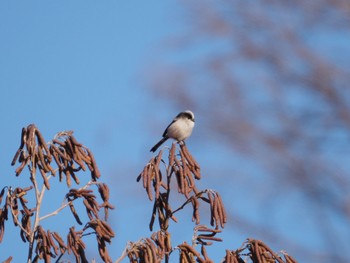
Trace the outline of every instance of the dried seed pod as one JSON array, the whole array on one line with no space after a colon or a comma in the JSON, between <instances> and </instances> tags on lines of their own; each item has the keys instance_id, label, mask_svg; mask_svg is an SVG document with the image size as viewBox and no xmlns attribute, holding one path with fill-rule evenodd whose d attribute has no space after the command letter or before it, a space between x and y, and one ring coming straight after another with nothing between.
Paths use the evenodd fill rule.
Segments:
<instances>
[{"instance_id":1,"label":"dried seed pod","mask_svg":"<svg viewBox=\"0 0 350 263\"><path fill-rule=\"evenodd\" d=\"M35 251L39 259L44 259L45 262L50 262L52 256L53 258L54 256L54 255L51 251L51 247L50 242L43 228L39 225L36 230L36 235L35 237L37 245Z\"/></svg>"},{"instance_id":2,"label":"dried seed pod","mask_svg":"<svg viewBox=\"0 0 350 263\"><path fill-rule=\"evenodd\" d=\"M24 156L25 155L23 151L20 154L20 159L21 161L21 156L23 156L22 158L21 164L15 171L16 176L19 176L20 174L23 170L25 166L26 165L29 158L29 156L25 157Z\"/></svg>"},{"instance_id":3,"label":"dried seed pod","mask_svg":"<svg viewBox=\"0 0 350 263\"><path fill-rule=\"evenodd\" d=\"M35 154L36 160L38 160L37 164L38 166L39 162L40 162L42 168L40 169L43 169L45 173L49 172L50 170L47 166L42 152L41 149L37 148L36 147Z\"/></svg>"},{"instance_id":4,"label":"dried seed pod","mask_svg":"<svg viewBox=\"0 0 350 263\"><path fill-rule=\"evenodd\" d=\"M185 144L181 144L180 147L180 148L186 157L186 161L187 159L191 165L197 168L199 168L200 167L198 163L195 160L188 150L187 146Z\"/></svg>"},{"instance_id":5,"label":"dried seed pod","mask_svg":"<svg viewBox=\"0 0 350 263\"><path fill-rule=\"evenodd\" d=\"M60 250L61 254L65 253L66 249L67 251L67 246L65 244L63 240L57 232L53 232L52 235L52 236L56 241L59 245Z\"/></svg>"},{"instance_id":6,"label":"dried seed pod","mask_svg":"<svg viewBox=\"0 0 350 263\"><path fill-rule=\"evenodd\" d=\"M77 141L75 137L71 134L69 138L69 139L71 142L71 144L79 147L82 147L83 145Z\"/></svg>"},{"instance_id":7,"label":"dried seed pod","mask_svg":"<svg viewBox=\"0 0 350 263\"><path fill-rule=\"evenodd\" d=\"M104 240L97 237L98 244L98 248L100 256L103 261L107 263L112 263L112 261L111 257L110 257Z\"/></svg>"},{"instance_id":8,"label":"dried seed pod","mask_svg":"<svg viewBox=\"0 0 350 263\"><path fill-rule=\"evenodd\" d=\"M192 220L193 222L194 220L197 225L200 223L199 207L199 203L197 199L197 198L193 197L195 198L192 198L193 213Z\"/></svg>"},{"instance_id":9,"label":"dried seed pod","mask_svg":"<svg viewBox=\"0 0 350 263\"><path fill-rule=\"evenodd\" d=\"M71 158L70 157L66 152L65 148L61 147L57 147L57 146L53 144L51 145L52 151L53 151L57 153L62 159L67 161L71 161ZM62 162L61 160L60 164ZM56 164L59 165L59 163ZM64 166L66 166L65 164Z\"/></svg>"},{"instance_id":10,"label":"dried seed pod","mask_svg":"<svg viewBox=\"0 0 350 263\"><path fill-rule=\"evenodd\" d=\"M73 146L69 138L69 136L65 141L65 148L68 153L71 157L73 159L75 159L75 152L73 148Z\"/></svg>"},{"instance_id":11,"label":"dried seed pod","mask_svg":"<svg viewBox=\"0 0 350 263\"><path fill-rule=\"evenodd\" d=\"M165 247L166 249L164 250L168 253L170 253L172 250L171 238L171 234L170 233L166 231L165 234Z\"/></svg>"},{"instance_id":12,"label":"dried seed pod","mask_svg":"<svg viewBox=\"0 0 350 263\"><path fill-rule=\"evenodd\" d=\"M19 156L22 151L22 148L19 148L16 152L11 163L12 166L15 165L16 162Z\"/></svg>"},{"instance_id":13,"label":"dried seed pod","mask_svg":"<svg viewBox=\"0 0 350 263\"><path fill-rule=\"evenodd\" d=\"M104 202L108 202L110 194L108 186L104 183L100 184L98 184L97 187L98 187L98 191L100 194L101 198Z\"/></svg>"},{"instance_id":14,"label":"dried seed pod","mask_svg":"<svg viewBox=\"0 0 350 263\"><path fill-rule=\"evenodd\" d=\"M215 219L214 212L214 199L213 199L211 191L207 191L208 199L209 199L210 209L211 215L210 219L211 217L210 224L212 226L214 226Z\"/></svg>"},{"instance_id":15,"label":"dried seed pod","mask_svg":"<svg viewBox=\"0 0 350 263\"><path fill-rule=\"evenodd\" d=\"M216 192L212 190L207 190L208 200L210 204L211 214L211 220L210 224L214 227L214 223L216 228L220 227L223 228L227 220L227 217L225 209L223 205L222 200L219 194Z\"/></svg>"},{"instance_id":16,"label":"dried seed pod","mask_svg":"<svg viewBox=\"0 0 350 263\"><path fill-rule=\"evenodd\" d=\"M148 170L147 171L148 173L145 179L147 179L146 184L147 182L146 189L147 193L150 200L151 202L153 199L153 195L151 189L151 185L153 174L153 166L151 163L150 166Z\"/></svg>"},{"instance_id":17,"label":"dried seed pod","mask_svg":"<svg viewBox=\"0 0 350 263\"><path fill-rule=\"evenodd\" d=\"M178 247L181 251L185 253L184 256L186 256L190 261L191 262L195 262L193 256L195 256L197 261L198 262L205 263L205 260L201 258L200 254L196 251L194 247L191 246L185 242L181 243L183 244L178 245Z\"/></svg>"},{"instance_id":18,"label":"dried seed pod","mask_svg":"<svg viewBox=\"0 0 350 263\"><path fill-rule=\"evenodd\" d=\"M64 169L64 173L66 177L66 183L68 187L69 189L71 185L71 180L70 173L68 169Z\"/></svg>"},{"instance_id":19,"label":"dried seed pod","mask_svg":"<svg viewBox=\"0 0 350 263\"><path fill-rule=\"evenodd\" d=\"M54 144L58 144L60 146L64 148L66 147L66 143L61 141L57 139L53 139L52 141Z\"/></svg>"},{"instance_id":20,"label":"dried seed pod","mask_svg":"<svg viewBox=\"0 0 350 263\"><path fill-rule=\"evenodd\" d=\"M180 254L180 263L190 263L195 262L193 256L188 253L189 252L183 251L181 249Z\"/></svg>"},{"instance_id":21,"label":"dried seed pod","mask_svg":"<svg viewBox=\"0 0 350 263\"><path fill-rule=\"evenodd\" d=\"M38 140L39 146L40 146L45 149L47 157L48 157L49 161L53 160L52 159L52 157L48 147L41 133L37 128L35 131L35 134Z\"/></svg>"},{"instance_id":22,"label":"dried seed pod","mask_svg":"<svg viewBox=\"0 0 350 263\"><path fill-rule=\"evenodd\" d=\"M10 263L12 260L12 256L9 257L4 261L1 263Z\"/></svg>"},{"instance_id":23,"label":"dried seed pod","mask_svg":"<svg viewBox=\"0 0 350 263\"><path fill-rule=\"evenodd\" d=\"M0 212L0 243L2 240L4 235L5 227L5 221L7 218L7 210L5 210L1 209Z\"/></svg>"},{"instance_id":24,"label":"dried seed pod","mask_svg":"<svg viewBox=\"0 0 350 263\"><path fill-rule=\"evenodd\" d=\"M26 213L22 213L23 215L21 221L22 229L21 227L20 235L23 242L30 241L30 235L32 231L31 228L31 217L30 215Z\"/></svg>"},{"instance_id":25,"label":"dried seed pod","mask_svg":"<svg viewBox=\"0 0 350 263\"><path fill-rule=\"evenodd\" d=\"M137 178L137 182L139 182L141 179L142 177L143 181L143 186L145 189L147 184L144 182L146 182L145 177L146 177L148 173L147 171L149 166L147 165L146 165L143 170L139 175Z\"/></svg>"},{"instance_id":26,"label":"dried seed pod","mask_svg":"<svg viewBox=\"0 0 350 263\"><path fill-rule=\"evenodd\" d=\"M255 257L258 262L264 262L261 255L261 252L258 242L256 242L255 240L251 242L250 250L252 254L252 256L254 259Z\"/></svg>"},{"instance_id":27,"label":"dried seed pod","mask_svg":"<svg viewBox=\"0 0 350 263\"><path fill-rule=\"evenodd\" d=\"M12 213L13 222L16 227L18 224L18 213L19 215L18 203L17 198L14 196L8 196L7 198L9 201Z\"/></svg>"},{"instance_id":28,"label":"dried seed pod","mask_svg":"<svg viewBox=\"0 0 350 263\"><path fill-rule=\"evenodd\" d=\"M178 188L178 192L184 194L184 178L182 177L180 172L179 169L176 169L175 174L177 181Z\"/></svg>"},{"instance_id":29,"label":"dried seed pod","mask_svg":"<svg viewBox=\"0 0 350 263\"><path fill-rule=\"evenodd\" d=\"M74 161L78 164L83 171L86 171L86 167L82 159L81 160L81 155L79 151L76 148L78 147L74 145L74 149L73 147L75 153L74 157Z\"/></svg>"},{"instance_id":30,"label":"dried seed pod","mask_svg":"<svg viewBox=\"0 0 350 263\"><path fill-rule=\"evenodd\" d=\"M198 164L189 152L185 144L181 144L183 145L180 145L180 154L181 152L184 156L184 158L189 165L190 167L191 172L193 173L195 178L199 180L201 178L200 171L200 167Z\"/></svg>"},{"instance_id":31,"label":"dried seed pod","mask_svg":"<svg viewBox=\"0 0 350 263\"><path fill-rule=\"evenodd\" d=\"M150 250L152 254L152 256L153 262L157 262L159 261L158 259L157 252L157 248L154 243L150 238L146 238L147 244L147 246Z\"/></svg>"},{"instance_id":32,"label":"dried seed pod","mask_svg":"<svg viewBox=\"0 0 350 263\"><path fill-rule=\"evenodd\" d=\"M209 245L208 242L207 242L203 240L208 240L220 242L224 241L220 238L216 237L214 237L209 234L210 235L201 235L197 236L197 241L198 239L199 243L206 245ZM212 244L211 242L210 244Z\"/></svg>"},{"instance_id":33,"label":"dried seed pod","mask_svg":"<svg viewBox=\"0 0 350 263\"><path fill-rule=\"evenodd\" d=\"M91 160L91 165L93 169L91 172L92 177L93 181L96 181L96 179L100 178L101 174L99 170L93 154L92 153L90 149L86 148L86 149Z\"/></svg>"},{"instance_id":34,"label":"dried seed pod","mask_svg":"<svg viewBox=\"0 0 350 263\"><path fill-rule=\"evenodd\" d=\"M153 234L155 235L152 235L152 240L156 242L160 249L161 251L165 250L165 240L164 235L162 231L158 231Z\"/></svg>"},{"instance_id":35,"label":"dried seed pod","mask_svg":"<svg viewBox=\"0 0 350 263\"><path fill-rule=\"evenodd\" d=\"M112 229L108 223L104 221L100 220L99 221L101 224L104 230L108 235L110 237L114 237L115 235L114 231Z\"/></svg>"},{"instance_id":36,"label":"dried seed pod","mask_svg":"<svg viewBox=\"0 0 350 263\"><path fill-rule=\"evenodd\" d=\"M227 216L226 211L223 204L221 196L216 191L216 195L217 199L216 197L218 204L218 210L220 217L220 224L221 228L224 228L224 226L227 221Z\"/></svg>"},{"instance_id":37,"label":"dried seed pod","mask_svg":"<svg viewBox=\"0 0 350 263\"><path fill-rule=\"evenodd\" d=\"M0 193L0 204L1 204L3 196L4 196L5 191L6 187L3 187L3 188Z\"/></svg>"},{"instance_id":38,"label":"dried seed pod","mask_svg":"<svg viewBox=\"0 0 350 263\"><path fill-rule=\"evenodd\" d=\"M273 252L266 244L259 240L249 239L248 239L247 243L248 243L247 247L251 253L251 257L257 261L260 262L265 262L271 259L280 263L284 263L281 257L280 257Z\"/></svg>"},{"instance_id":39,"label":"dried seed pod","mask_svg":"<svg viewBox=\"0 0 350 263\"><path fill-rule=\"evenodd\" d=\"M57 151L54 150L55 145L54 147L54 145L50 145L50 148L49 149L53 157L55 162L59 168L59 169L63 169L64 167L63 163L60 161Z\"/></svg>"},{"instance_id":40,"label":"dried seed pod","mask_svg":"<svg viewBox=\"0 0 350 263\"><path fill-rule=\"evenodd\" d=\"M97 201L93 199L84 199L83 204L85 205L89 219L91 220L94 218L92 217L99 218L98 213L99 211L99 207Z\"/></svg>"},{"instance_id":41,"label":"dried seed pod","mask_svg":"<svg viewBox=\"0 0 350 263\"><path fill-rule=\"evenodd\" d=\"M187 195L188 183L185 179L185 177L184 172L179 160L176 158L175 157L174 162L175 160L176 170L177 168L176 173L178 173L179 180L177 181L180 181L180 185L178 186L181 190L180 192L183 194Z\"/></svg>"},{"instance_id":42,"label":"dried seed pod","mask_svg":"<svg viewBox=\"0 0 350 263\"><path fill-rule=\"evenodd\" d=\"M161 229L167 229L167 224L166 219L163 209L163 207L159 205L157 206L158 218L159 224Z\"/></svg>"},{"instance_id":43,"label":"dried seed pod","mask_svg":"<svg viewBox=\"0 0 350 263\"><path fill-rule=\"evenodd\" d=\"M70 203L69 201L69 206L72 213L76 221L79 225L82 225L83 224L80 219L79 216L76 211L72 201Z\"/></svg>"},{"instance_id":44,"label":"dried seed pod","mask_svg":"<svg viewBox=\"0 0 350 263\"><path fill-rule=\"evenodd\" d=\"M86 147L82 147L84 146L80 147L77 147L79 156L87 165L90 164L91 164L91 157L89 156L87 150L86 152Z\"/></svg>"},{"instance_id":45,"label":"dried seed pod","mask_svg":"<svg viewBox=\"0 0 350 263\"><path fill-rule=\"evenodd\" d=\"M150 231L153 231L153 225L156 217L157 209L157 202L155 199L152 211L151 221L150 219L149 227Z\"/></svg>"},{"instance_id":46,"label":"dried seed pod","mask_svg":"<svg viewBox=\"0 0 350 263\"><path fill-rule=\"evenodd\" d=\"M185 196L188 198L189 193L192 191L197 192L195 191L196 189L194 179L192 177L190 172L186 166L185 165L184 170L185 181L187 181L188 190L189 191L185 192Z\"/></svg>"},{"instance_id":47,"label":"dried seed pod","mask_svg":"<svg viewBox=\"0 0 350 263\"><path fill-rule=\"evenodd\" d=\"M139 241L135 243L130 243L129 247L127 249L127 254L130 260L130 262L139 262L160 263L161 261L160 253L158 253L158 251L157 247L153 241L149 238L147 238Z\"/></svg>"},{"instance_id":48,"label":"dried seed pod","mask_svg":"<svg viewBox=\"0 0 350 263\"><path fill-rule=\"evenodd\" d=\"M169 167L172 167L174 163L175 154L176 150L176 142L174 142L173 141L172 146L169 152L169 164L168 162Z\"/></svg>"},{"instance_id":49,"label":"dried seed pod","mask_svg":"<svg viewBox=\"0 0 350 263\"><path fill-rule=\"evenodd\" d=\"M87 228L91 228L95 230L98 237L99 238L109 243L111 242L111 237L112 239L115 235L112 229L108 224L108 223L99 219L94 219L89 222L86 225L83 230L84 232Z\"/></svg>"},{"instance_id":50,"label":"dried seed pod","mask_svg":"<svg viewBox=\"0 0 350 263\"><path fill-rule=\"evenodd\" d=\"M283 255L286 261L286 263L297 263L296 259L295 259L291 256L286 253L285 251L281 251L281 252Z\"/></svg>"},{"instance_id":51,"label":"dried seed pod","mask_svg":"<svg viewBox=\"0 0 350 263\"><path fill-rule=\"evenodd\" d=\"M49 229L46 234L47 240L48 240L49 246L53 248L55 255L58 255L59 251L59 248L54 241L51 233Z\"/></svg>"},{"instance_id":52,"label":"dried seed pod","mask_svg":"<svg viewBox=\"0 0 350 263\"><path fill-rule=\"evenodd\" d=\"M223 263L231 263L233 262L231 252L227 249L226 248L225 253L226 253L224 258Z\"/></svg>"},{"instance_id":53,"label":"dried seed pod","mask_svg":"<svg viewBox=\"0 0 350 263\"><path fill-rule=\"evenodd\" d=\"M41 175L44 181L44 184L47 189L50 190L50 185L44 169L43 168L39 163L38 166L38 167Z\"/></svg>"},{"instance_id":54,"label":"dried seed pod","mask_svg":"<svg viewBox=\"0 0 350 263\"><path fill-rule=\"evenodd\" d=\"M68 252L69 254L72 252L76 258L76 260L77 262L88 263L88 260L86 259L85 252L85 247L86 247L84 243L81 239L82 232L81 231L75 232L75 228L73 227L71 227L67 237L67 242Z\"/></svg>"},{"instance_id":55,"label":"dried seed pod","mask_svg":"<svg viewBox=\"0 0 350 263\"><path fill-rule=\"evenodd\" d=\"M80 184L80 181L76 174L74 172L73 166L68 166L67 169L69 172L71 176L75 182L76 184Z\"/></svg>"},{"instance_id":56,"label":"dried seed pod","mask_svg":"<svg viewBox=\"0 0 350 263\"><path fill-rule=\"evenodd\" d=\"M157 199L159 196L160 185L161 179L161 174L160 170L159 165L160 164L163 151L164 150L160 150L155 160L155 162L153 168L154 172L154 176L153 180L154 182L155 196Z\"/></svg>"},{"instance_id":57,"label":"dried seed pod","mask_svg":"<svg viewBox=\"0 0 350 263\"><path fill-rule=\"evenodd\" d=\"M205 246L203 244L201 247L201 254L203 255L205 262L206 263L213 263L213 261L209 258L207 253L206 250Z\"/></svg>"},{"instance_id":58,"label":"dried seed pod","mask_svg":"<svg viewBox=\"0 0 350 263\"><path fill-rule=\"evenodd\" d=\"M34 124L31 124L27 126L27 135L26 146L29 156L32 156L34 154L34 150L36 146L35 135L36 128Z\"/></svg>"},{"instance_id":59,"label":"dried seed pod","mask_svg":"<svg viewBox=\"0 0 350 263\"><path fill-rule=\"evenodd\" d=\"M213 233L213 235L217 233L221 233L222 231L220 229L216 229L208 228L207 226L203 225L199 225L197 226L196 226L194 230L197 232L209 232Z\"/></svg>"}]
</instances>

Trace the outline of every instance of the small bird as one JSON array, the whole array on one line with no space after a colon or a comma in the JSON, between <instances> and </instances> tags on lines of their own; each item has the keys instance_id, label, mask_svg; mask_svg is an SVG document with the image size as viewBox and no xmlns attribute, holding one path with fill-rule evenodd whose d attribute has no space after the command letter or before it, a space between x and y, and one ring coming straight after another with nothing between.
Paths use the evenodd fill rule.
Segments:
<instances>
[{"instance_id":1,"label":"small bird","mask_svg":"<svg viewBox=\"0 0 350 263\"><path fill-rule=\"evenodd\" d=\"M168 126L165 130L163 134L163 138L155 145L151 148L150 152L155 152L167 139L171 138L178 141L178 142L183 141L189 137L191 135L195 122L194 114L191 111L187 110L188 111L181 112L178 114Z\"/></svg>"}]
</instances>

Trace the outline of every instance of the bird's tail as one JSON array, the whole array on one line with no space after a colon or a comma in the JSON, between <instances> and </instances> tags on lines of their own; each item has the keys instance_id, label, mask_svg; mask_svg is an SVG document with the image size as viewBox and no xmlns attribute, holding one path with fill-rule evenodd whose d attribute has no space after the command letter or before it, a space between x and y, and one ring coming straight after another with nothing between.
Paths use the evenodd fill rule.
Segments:
<instances>
[{"instance_id":1,"label":"bird's tail","mask_svg":"<svg viewBox=\"0 0 350 263\"><path fill-rule=\"evenodd\" d=\"M167 137L163 137L157 144L152 147L150 151L153 152L154 152L169 138Z\"/></svg>"}]
</instances>

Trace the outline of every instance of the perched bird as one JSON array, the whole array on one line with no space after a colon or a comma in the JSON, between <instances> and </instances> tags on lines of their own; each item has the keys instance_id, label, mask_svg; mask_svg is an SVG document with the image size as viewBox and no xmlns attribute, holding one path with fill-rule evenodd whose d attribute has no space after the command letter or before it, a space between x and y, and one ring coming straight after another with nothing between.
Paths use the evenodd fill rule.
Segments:
<instances>
[{"instance_id":1,"label":"perched bird","mask_svg":"<svg viewBox=\"0 0 350 263\"><path fill-rule=\"evenodd\" d=\"M180 142L180 141L184 141L186 139L191 135L195 122L194 114L191 111L187 110L188 111L181 112L178 114L168 126L165 130L163 134L163 138L155 145L151 148L150 152L155 152L167 139L171 138Z\"/></svg>"}]
</instances>

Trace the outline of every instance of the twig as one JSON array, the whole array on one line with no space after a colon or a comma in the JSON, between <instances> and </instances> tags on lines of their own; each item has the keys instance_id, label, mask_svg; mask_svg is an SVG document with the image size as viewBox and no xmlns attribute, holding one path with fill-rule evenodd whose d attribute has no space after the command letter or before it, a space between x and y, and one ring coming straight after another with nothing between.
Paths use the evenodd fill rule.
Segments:
<instances>
[{"instance_id":1,"label":"twig","mask_svg":"<svg viewBox=\"0 0 350 263\"><path fill-rule=\"evenodd\" d=\"M66 207L70 205L75 199L70 201L66 203L64 203L60 206L62 207L60 207L53 212L51 212L51 213L41 217L39 220L40 221L45 219L49 217L57 215L58 213Z\"/></svg>"},{"instance_id":2,"label":"twig","mask_svg":"<svg viewBox=\"0 0 350 263\"><path fill-rule=\"evenodd\" d=\"M71 204L75 199L72 200L66 203L65 204L63 200L63 202L61 206L62 207L60 207L54 211L44 216L43 216L38 220L40 221L50 217L53 216L57 215L59 212ZM80 190L85 189L92 185L96 184L100 184L99 182L89 181L88 183L79 189Z\"/></svg>"},{"instance_id":3,"label":"twig","mask_svg":"<svg viewBox=\"0 0 350 263\"><path fill-rule=\"evenodd\" d=\"M172 212L172 215L179 211L180 210L182 210L185 206L191 202L193 198L197 198L201 196L200 195L206 192L206 190L199 192L196 194L187 199L181 206Z\"/></svg>"},{"instance_id":4,"label":"twig","mask_svg":"<svg viewBox=\"0 0 350 263\"><path fill-rule=\"evenodd\" d=\"M121 255L114 263L120 263L127 255L127 251L129 244L128 244L123 251Z\"/></svg>"},{"instance_id":5,"label":"twig","mask_svg":"<svg viewBox=\"0 0 350 263\"><path fill-rule=\"evenodd\" d=\"M59 263L60 261L60 260L64 254L65 253L61 253L55 262L55 263Z\"/></svg>"},{"instance_id":6,"label":"twig","mask_svg":"<svg viewBox=\"0 0 350 263\"><path fill-rule=\"evenodd\" d=\"M31 176L30 178L32 182L35 189L36 203L36 208L34 224L32 229L32 233L30 235L29 242L28 259L28 263L29 263L33 262L31 260L33 252L34 244L34 240L35 232L41 220L40 215L40 211L46 187L45 184L43 184L40 192L36 179L36 169L34 159L34 155L32 156L33 160L31 161L32 165L31 169L29 166ZM51 178L51 174L47 177L48 181Z\"/></svg>"}]
</instances>

